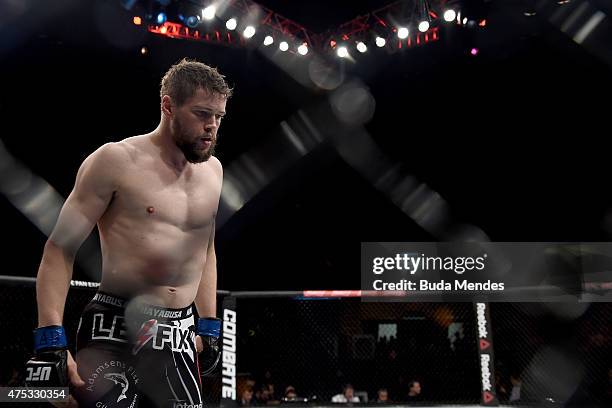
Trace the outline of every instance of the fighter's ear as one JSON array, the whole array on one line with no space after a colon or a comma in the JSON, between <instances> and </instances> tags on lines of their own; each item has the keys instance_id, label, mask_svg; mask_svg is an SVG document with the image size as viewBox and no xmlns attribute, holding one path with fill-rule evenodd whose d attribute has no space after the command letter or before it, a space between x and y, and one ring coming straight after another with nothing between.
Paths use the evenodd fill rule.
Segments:
<instances>
[{"instance_id":1,"label":"fighter's ear","mask_svg":"<svg viewBox=\"0 0 612 408\"><path fill-rule=\"evenodd\" d=\"M171 97L169 95L165 95L162 97L161 104L161 108L162 112L164 115L172 117L173 115L174 104Z\"/></svg>"}]
</instances>

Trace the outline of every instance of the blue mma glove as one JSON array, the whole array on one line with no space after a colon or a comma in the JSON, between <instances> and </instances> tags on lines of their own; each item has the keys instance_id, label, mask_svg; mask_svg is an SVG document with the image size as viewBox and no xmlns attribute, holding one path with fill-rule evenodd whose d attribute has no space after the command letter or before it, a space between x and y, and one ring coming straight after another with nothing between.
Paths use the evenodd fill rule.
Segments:
<instances>
[{"instance_id":1,"label":"blue mma glove","mask_svg":"<svg viewBox=\"0 0 612 408\"><path fill-rule=\"evenodd\" d=\"M34 387L68 387L67 364L67 343L65 331L62 326L46 326L34 330L34 356L26 363L25 370L25 381L27 386Z\"/></svg>"},{"instance_id":2,"label":"blue mma glove","mask_svg":"<svg viewBox=\"0 0 612 408\"><path fill-rule=\"evenodd\" d=\"M199 356L201 376L206 376L214 371L221 357L220 342L221 320L217 318L208 317L206 318L199 318L197 323L196 334L201 337L203 344L203 349Z\"/></svg>"}]
</instances>

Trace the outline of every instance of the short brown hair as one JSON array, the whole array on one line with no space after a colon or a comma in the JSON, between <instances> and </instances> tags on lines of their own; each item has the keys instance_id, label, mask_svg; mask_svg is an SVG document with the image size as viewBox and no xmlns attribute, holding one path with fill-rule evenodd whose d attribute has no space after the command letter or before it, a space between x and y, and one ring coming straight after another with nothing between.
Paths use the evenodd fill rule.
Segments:
<instances>
[{"instance_id":1,"label":"short brown hair","mask_svg":"<svg viewBox=\"0 0 612 408\"><path fill-rule=\"evenodd\" d=\"M209 66L203 63L186 58L171 66L162 79L161 83L160 96L169 95L178 106L182 105L188 99L194 95L199 87L209 92L218 94L228 98L232 95L232 90L227 83L224 76L219 73L217 69Z\"/></svg>"}]
</instances>

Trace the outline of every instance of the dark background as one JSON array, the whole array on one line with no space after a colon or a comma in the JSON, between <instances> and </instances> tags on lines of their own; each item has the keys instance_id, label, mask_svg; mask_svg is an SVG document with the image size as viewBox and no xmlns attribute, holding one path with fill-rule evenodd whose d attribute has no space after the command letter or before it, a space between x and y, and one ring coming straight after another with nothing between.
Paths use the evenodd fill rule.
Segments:
<instances>
[{"instance_id":1,"label":"dark background","mask_svg":"<svg viewBox=\"0 0 612 408\"><path fill-rule=\"evenodd\" d=\"M376 100L374 118L364 125L373 142L368 168L378 166L381 152L395 164L402 179L414 177L445 200L453 226L433 233L396 205L407 191L398 188L395 195L377 188L340 154L337 143L328 139L266 181L240 210L219 226L216 237L220 290L359 289L361 241L436 241L461 237L461 233L493 241L609 241L612 234L612 195L609 188L609 97L612 92L609 1L572 0L566 5L554 1L496 0L465 2L464 8L476 19L487 18L486 28L441 27L441 41L391 54L374 50L352 62L336 63L347 78L360 79ZM265 145L276 145L281 122L327 104L328 92L304 88L269 58L253 48L225 46L157 37L131 24L132 14L122 9L117 0L0 0L1 141L9 153L66 197L82 160L102 144L151 131L159 122L159 80L171 64L186 56L218 66L235 88L221 132L218 155L229 175L248 154ZM361 314L354 310L373 306L352 298L346 302L265 300L245 301L241 340L253 347L246 362L255 377L265 368L276 372L278 385L297 384L300 393L333 393L347 380L364 389L383 377L365 364L351 360L342 348L337 367L319 358L335 335L341 348L347 332L370 333L376 321L399 321L400 326L412 324L406 308L429 309L418 322L437 331L408 330L413 339L402 342L398 370L383 369L396 380L422 375L425 400L466 396L455 389L461 368L470 368L465 390L477 400L477 367L472 357L454 360L435 342L446 342L445 329L450 322L466 322L467 340L474 320L471 314L440 313L429 304L407 303L373 305L394 313ZM532 304L492 304L499 396L512 375L523 375L525 400L539 401L556 391L589 407L610 397L610 304ZM46 236L2 194L2 274L35 277ZM16 332L0 345L4 364L0 382L10 378L31 350L31 323L35 318L34 289L2 285L0 297L6 305L5 327ZM386 5L388 1L319 1L261 0L264 5L319 34L357 16ZM91 290L72 289L66 319L73 334L81 308L91 297ZM583 44L571 39L596 9L606 16ZM350 130L345 133L344 151L364 149L356 132L353 144ZM100 257L84 248L79 257L99 271ZM289 154L278 146L275 155L259 156L259 166ZM97 280L95 273L88 276L80 261L75 268L75 279ZM0 186L13 176L0 161ZM325 377L329 390L313 389ZM586 372L578 381L574 376L583 363ZM540 8L535 16L524 15L537 4ZM376 361L385 363L378 345ZM140 46L148 46L149 54L140 55ZM469 55L473 46L481 51L476 57ZM392 397L400 399L403 386Z\"/></svg>"},{"instance_id":2,"label":"dark background","mask_svg":"<svg viewBox=\"0 0 612 408\"><path fill-rule=\"evenodd\" d=\"M440 41L392 54L380 53L340 66L347 77L360 78L376 100L375 115L365 127L380 150L402 164L402 171L418 178L447 200L454 221L478 227L491 241L603 241L611 239L607 219L612 201L609 185L609 96L612 90L608 49L578 44L543 12L529 18L523 14L531 2L495 1L470 3L475 15L488 19L483 29L442 29ZM81 161L101 144L152 130L159 121L158 82L167 68L182 57L193 57L220 68L235 88L222 129L218 156L227 169L242 155L273 139L281 122L298 111L325 102L327 93L306 89L256 50L165 38L146 33L131 24L131 16L114 1L25 1L22 13L7 13L16 2L4 0L0 19L2 96L0 100L1 138L7 150L66 198ZM269 183L217 231L220 288L229 290L332 289L358 289L360 241L425 241L441 239L427 232L343 160L331 144L324 143ZM35 276L46 237L2 195L0 202L3 224L3 274ZM300 2L276 0L261 3L315 32L321 32L384 5L387 1L349 2ZM94 279L76 267L75 278ZM468 53L474 45L481 50L475 58ZM607 2L594 2L602 11L607 11ZM147 45L150 53L142 57L140 46ZM609 29L607 16L599 29ZM549 7L564 7L546 1Z\"/></svg>"}]
</instances>

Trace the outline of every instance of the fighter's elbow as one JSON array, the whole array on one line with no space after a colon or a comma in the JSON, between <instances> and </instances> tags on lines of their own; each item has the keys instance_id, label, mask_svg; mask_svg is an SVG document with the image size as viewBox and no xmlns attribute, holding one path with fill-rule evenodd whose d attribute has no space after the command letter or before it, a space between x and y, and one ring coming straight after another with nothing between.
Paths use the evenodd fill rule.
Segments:
<instances>
[{"instance_id":1,"label":"fighter's elbow","mask_svg":"<svg viewBox=\"0 0 612 408\"><path fill-rule=\"evenodd\" d=\"M48 259L52 259L63 258L64 260L73 261L75 257L78 247L76 248L73 246L67 244L69 243L59 241L51 237L47 239L44 247L43 256L43 260Z\"/></svg>"}]
</instances>

